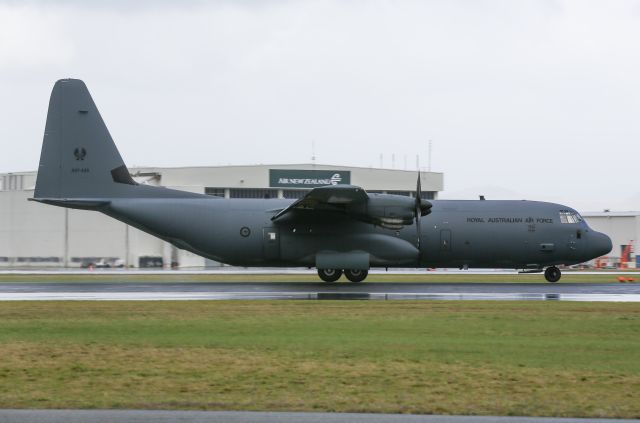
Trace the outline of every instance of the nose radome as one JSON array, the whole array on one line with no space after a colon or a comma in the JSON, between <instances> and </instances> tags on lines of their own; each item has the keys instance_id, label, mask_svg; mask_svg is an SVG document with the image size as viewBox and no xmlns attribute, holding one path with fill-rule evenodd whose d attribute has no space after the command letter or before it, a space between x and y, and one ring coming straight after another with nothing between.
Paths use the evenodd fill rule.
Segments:
<instances>
[{"instance_id":1,"label":"nose radome","mask_svg":"<svg viewBox=\"0 0 640 423\"><path fill-rule=\"evenodd\" d=\"M594 258L606 255L610 253L612 249L612 243L610 238L606 234L598 232L592 232L589 242L589 249L592 254Z\"/></svg>"}]
</instances>

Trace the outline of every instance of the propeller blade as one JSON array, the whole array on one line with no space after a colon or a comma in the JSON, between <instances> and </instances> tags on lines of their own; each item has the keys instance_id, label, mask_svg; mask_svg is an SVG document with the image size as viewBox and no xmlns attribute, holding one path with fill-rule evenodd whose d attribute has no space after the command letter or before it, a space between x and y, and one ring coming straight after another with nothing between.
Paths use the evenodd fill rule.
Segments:
<instances>
[{"instance_id":1,"label":"propeller blade","mask_svg":"<svg viewBox=\"0 0 640 423\"><path fill-rule=\"evenodd\" d=\"M416 215L416 221L417 239L417 248L419 252L421 251L420 248L420 232L421 234L420 214Z\"/></svg>"},{"instance_id":2,"label":"propeller blade","mask_svg":"<svg viewBox=\"0 0 640 423\"><path fill-rule=\"evenodd\" d=\"M414 210L416 225L417 237L417 241L416 246L419 252L421 252L420 245L420 233L421 235L420 218L422 213L421 194L421 182L420 171L418 171L418 176L416 189L415 202L415 212Z\"/></svg>"}]
</instances>

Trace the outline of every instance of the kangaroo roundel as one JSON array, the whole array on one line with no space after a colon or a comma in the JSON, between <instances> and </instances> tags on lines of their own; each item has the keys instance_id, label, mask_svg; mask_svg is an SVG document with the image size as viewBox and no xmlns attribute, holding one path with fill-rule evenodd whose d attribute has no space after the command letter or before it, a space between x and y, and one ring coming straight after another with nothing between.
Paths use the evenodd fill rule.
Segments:
<instances>
[{"instance_id":1,"label":"kangaroo roundel","mask_svg":"<svg viewBox=\"0 0 640 423\"><path fill-rule=\"evenodd\" d=\"M85 148L81 147L80 148L76 147L74 151L74 155L77 161L85 160L83 159L85 158L87 153Z\"/></svg>"}]
</instances>

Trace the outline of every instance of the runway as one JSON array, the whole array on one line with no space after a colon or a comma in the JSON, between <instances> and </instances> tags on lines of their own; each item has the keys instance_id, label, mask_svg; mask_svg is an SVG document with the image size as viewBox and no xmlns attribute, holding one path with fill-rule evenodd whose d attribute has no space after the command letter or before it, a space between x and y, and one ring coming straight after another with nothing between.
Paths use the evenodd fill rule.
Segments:
<instances>
[{"instance_id":1,"label":"runway","mask_svg":"<svg viewBox=\"0 0 640 423\"><path fill-rule=\"evenodd\" d=\"M288 423L292 422L307 423L381 423L385 422L398 423L556 423L608 423L637 422L640 420L611 419L599 418L594 419L574 418L525 417L503 416L463 416L431 415L371 414L359 413L315 413L293 412L241 412L219 411L174 411L152 410L0 410L0 421L7 423L39 422L58 423L77 423L90 421L97 423L104 423L116 421L123 421L143 423L152 422L189 422L244 423L248 422L263 423Z\"/></svg>"},{"instance_id":2,"label":"runway","mask_svg":"<svg viewBox=\"0 0 640 423\"><path fill-rule=\"evenodd\" d=\"M640 284L609 284L575 283L561 284L489 283L341 283L330 284L311 282L289 282L283 283L255 282L99 282L89 280L73 282L0 282L0 301L49 300L106 300L110 301L153 300L277 300L295 299L304 300L515 300L593 301L640 302Z\"/></svg>"}]
</instances>

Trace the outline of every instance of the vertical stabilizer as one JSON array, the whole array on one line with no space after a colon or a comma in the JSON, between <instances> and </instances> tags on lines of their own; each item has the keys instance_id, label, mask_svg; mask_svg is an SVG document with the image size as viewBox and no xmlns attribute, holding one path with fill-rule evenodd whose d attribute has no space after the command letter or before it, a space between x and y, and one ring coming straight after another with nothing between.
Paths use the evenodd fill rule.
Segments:
<instances>
[{"instance_id":1,"label":"vertical stabilizer","mask_svg":"<svg viewBox=\"0 0 640 423\"><path fill-rule=\"evenodd\" d=\"M58 80L53 89L50 100L34 196L37 199L102 198L126 196L134 183L83 81L74 79Z\"/></svg>"}]
</instances>

